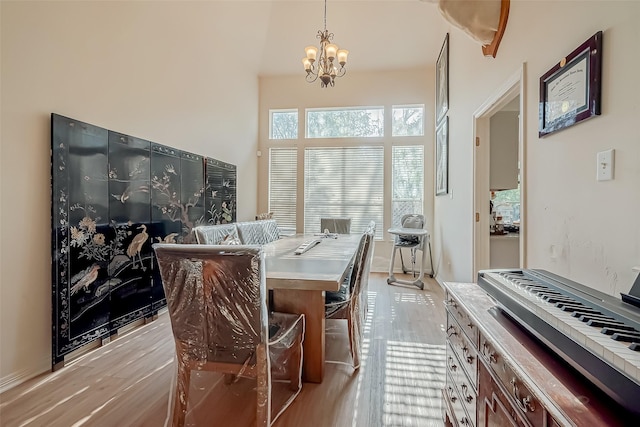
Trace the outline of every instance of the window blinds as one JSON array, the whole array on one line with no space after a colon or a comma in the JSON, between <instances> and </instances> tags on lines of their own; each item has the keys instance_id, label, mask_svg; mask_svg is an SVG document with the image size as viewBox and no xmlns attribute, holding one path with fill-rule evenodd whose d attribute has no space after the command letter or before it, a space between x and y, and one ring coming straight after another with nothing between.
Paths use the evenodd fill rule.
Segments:
<instances>
[{"instance_id":1,"label":"window blinds","mask_svg":"<svg viewBox=\"0 0 640 427\"><path fill-rule=\"evenodd\" d=\"M269 212L273 212L274 216L281 230L286 234L290 234L295 233L296 227L296 208L297 186L297 148L270 148L269 177Z\"/></svg>"},{"instance_id":2,"label":"window blinds","mask_svg":"<svg viewBox=\"0 0 640 427\"><path fill-rule=\"evenodd\" d=\"M351 233L362 233L371 220L377 223L376 237L381 238L383 233L384 151L382 146L368 147L310 148L305 149L304 184L304 231L310 233L320 233L320 217L351 217Z\"/></svg>"}]
</instances>

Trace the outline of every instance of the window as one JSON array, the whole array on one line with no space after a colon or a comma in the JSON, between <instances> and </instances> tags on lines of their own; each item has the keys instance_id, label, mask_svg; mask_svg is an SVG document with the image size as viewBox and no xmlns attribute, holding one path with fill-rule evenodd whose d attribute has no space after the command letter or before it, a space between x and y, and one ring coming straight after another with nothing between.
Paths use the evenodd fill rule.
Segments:
<instances>
[{"instance_id":1,"label":"window","mask_svg":"<svg viewBox=\"0 0 640 427\"><path fill-rule=\"evenodd\" d=\"M509 190L495 191L491 191L491 201L492 213L494 213L496 217L501 216L505 225L519 225L520 221L520 189L518 185L518 188Z\"/></svg>"},{"instance_id":2,"label":"window","mask_svg":"<svg viewBox=\"0 0 640 427\"><path fill-rule=\"evenodd\" d=\"M392 111L392 136L424 136L424 105L410 105L408 106L393 106Z\"/></svg>"},{"instance_id":3,"label":"window","mask_svg":"<svg viewBox=\"0 0 640 427\"><path fill-rule=\"evenodd\" d=\"M306 138L331 138L354 137L382 137L384 134L384 107L368 107L364 108L318 109L306 109Z\"/></svg>"},{"instance_id":4,"label":"window","mask_svg":"<svg viewBox=\"0 0 640 427\"><path fill-rule=\"evenodd\" d=\"M384 191L384 147L305 148L304 231L310 233L320 232L320 217L351 217L351 233L363 232L371 220L376 221L376 238L382 238L383 229Z\"/></svg>"},{"instance_id":5,"label":"window","mask_svg":"<svg viewBox=\"0 0 640 427\"><path fill-rule=\"evenodd\" d=\"M269 139L298 139L298 109L290 109L288 110L270 110L270 128Z\"/></svg>"},{"instance_id":6,"label":"window","mask_svg":"<svg viewBox=\"0 0 640 427\"><path fill-rule=\"evenodd\" d=\"M297 148L271 148L269 152L269 212L273 212L274 216L284 234L294 234L296 230L296 207L297 185Z\"/></svg>"},{"instance_id":7,"label":"window","mask_svg":"<svg viewBox=\"0 0 640 427\"><path fill-rule=\"evenodd\" d=\"M393 146L392 153L392 226L400 226L402 216L406 214L423 214L424 162L424 147L420 145L412 146Z\"/></svg>"}]
</instances>

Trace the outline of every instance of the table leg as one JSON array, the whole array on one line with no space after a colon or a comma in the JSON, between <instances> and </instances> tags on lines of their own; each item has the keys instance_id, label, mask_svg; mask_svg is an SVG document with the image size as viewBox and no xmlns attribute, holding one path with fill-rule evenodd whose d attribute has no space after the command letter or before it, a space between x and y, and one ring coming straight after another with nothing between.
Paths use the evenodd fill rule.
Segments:
<instances>
[{"instance_id":1,"label":"table leg","mask_svg":"<svg viewBox=\"0 0 640 427\"><path fill-rule=\"evenodd\" d=\"M303 380L307 382L321 383L323 379L325 358L325 295L324 291L281 289L274 289L273 294L274 309L279 312L305 314L305 333L303 347Z\"/></svg>"}]
</instances>

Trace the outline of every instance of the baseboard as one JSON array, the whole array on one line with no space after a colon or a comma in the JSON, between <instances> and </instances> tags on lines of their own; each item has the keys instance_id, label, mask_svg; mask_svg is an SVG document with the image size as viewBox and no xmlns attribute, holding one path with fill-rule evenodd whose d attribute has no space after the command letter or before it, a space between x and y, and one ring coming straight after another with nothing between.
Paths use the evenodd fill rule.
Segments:
<instances>
[{"instance_id":1,"label":"baseboard","mask_svg":"<svg viewBox=\"0 0 640 427\"><path fill-rule=\"evenodd\" d=\"M4 392L35 377L47 372L51 372L51 361L50 356L40 361L37 367L29 369L25 369L0 378L0 393Z\"/></svg>"}]
</instances>

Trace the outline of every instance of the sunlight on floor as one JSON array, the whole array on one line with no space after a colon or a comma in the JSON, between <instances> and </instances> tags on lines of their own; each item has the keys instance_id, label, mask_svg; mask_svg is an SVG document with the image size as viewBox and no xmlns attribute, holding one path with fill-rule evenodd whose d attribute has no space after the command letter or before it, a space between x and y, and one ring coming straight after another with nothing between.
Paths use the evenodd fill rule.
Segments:
<instances>
[{"instance_id":1,"label":"sunlight on floor","mask_svg":"<svg viewBox=\"0 0 640 427\"><path fill-rule=\"evenodd\" d=\"M352 425L356 427L358 416L358 403L360 400L362 388L362 380L367 369L367 362L370 346L370 338L373 321L373 317L375 312L375 305L377 296L376 292L369 291L367 295L367 315L366 315L363 327L363 337L360 372L358 378L357 388L353 413Z\"/></svg>"},{"instance_id":2,"label":"sunlight on floor","mask_svg":"<svg viewBox=\"0 0 640 427\"><path fill-rule=\"evenodd\" d=\"M384 406L383 415L384 425L408 425L423 426L432 424L441 425L442 421L439 395L444 384L445 364L445 346L416 343L388 341L387 346L384 391Z\"/></svg>"}]
</instances>

